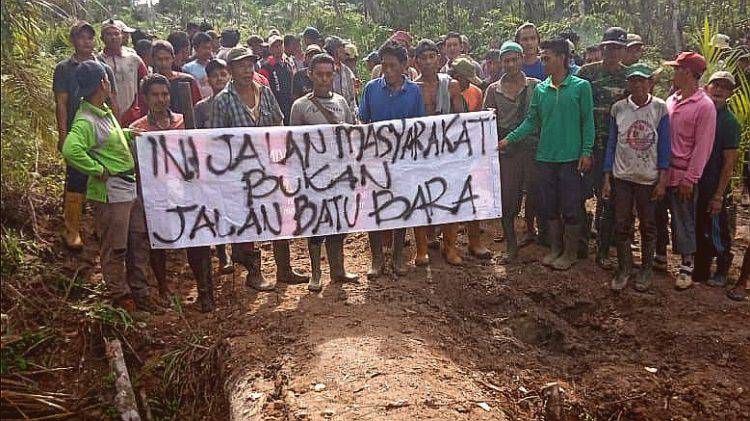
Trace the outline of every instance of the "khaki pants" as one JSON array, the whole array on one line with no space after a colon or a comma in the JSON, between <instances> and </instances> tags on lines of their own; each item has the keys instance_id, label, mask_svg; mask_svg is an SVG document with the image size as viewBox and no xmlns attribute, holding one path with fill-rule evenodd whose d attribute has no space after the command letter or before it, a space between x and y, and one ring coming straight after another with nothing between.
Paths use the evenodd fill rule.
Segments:
<instances>
[{"instance_id":1,"label":"khaki pants","mask_svg":"<svg viewBox=\"0 0 750 421\"><path fill-rule=\"evenodd\" d=\"M106 285L113 299L131 297L135 300L142 300L150 296L146 279L146 272L149 262L150 248L145 223L144 213L139 199L130 202L108 203L94 202L94 212L96 228L100 241L100 256L103 278Z\"/></svg>"}]
</instances>

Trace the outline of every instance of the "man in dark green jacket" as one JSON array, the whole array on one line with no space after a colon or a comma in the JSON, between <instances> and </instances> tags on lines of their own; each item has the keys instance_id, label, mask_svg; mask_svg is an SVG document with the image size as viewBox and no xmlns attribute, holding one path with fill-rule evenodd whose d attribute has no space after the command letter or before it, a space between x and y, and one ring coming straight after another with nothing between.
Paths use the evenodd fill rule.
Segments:
<instances>
[{"instance_id":1,"label":"man in dark green jacket","mask_svg":"<svg viewBox=\"0 0 750 421\"><path fill-rule=\"evenodd\" d=\"M500 149L505 149L509 144L519 141L537 129L541 130L536 157L541 195L541 215L549 221L549 231L550 253L543 258L542 263L555 269L568 270L575 261L581 220L580 209L582 198L582 175L591 169L591 156L595 133L594 128L592 91L589 82L569 74L568 68L570 55L569 45L565 39L557 38L542 42L541 58L549 77L537 85L532 96L528 112L522 124L499 142ZM562 238L564 221L564 243Z\"/></svg>"}]
</instances>

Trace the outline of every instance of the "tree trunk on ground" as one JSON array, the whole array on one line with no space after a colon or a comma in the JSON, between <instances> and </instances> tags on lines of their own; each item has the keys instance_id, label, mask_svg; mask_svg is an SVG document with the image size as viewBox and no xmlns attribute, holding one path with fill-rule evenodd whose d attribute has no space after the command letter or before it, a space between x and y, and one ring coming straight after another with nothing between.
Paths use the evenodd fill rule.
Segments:
<instances>
[{"instance_id":1,"label":"tree trunk on ground","mask_svg":"<svg viewBox=\"0 0 750 421\"><path fill-rule=\"evenodd\" d=\"M122 347L120 341L116 339L110 340L105 339L106 354L111 370L115 376L115 387L117 393L115 397L115 404L120 414L121 420L126 421L141 421L132 385L124 358Z\"/></svg>"}]
</instances>

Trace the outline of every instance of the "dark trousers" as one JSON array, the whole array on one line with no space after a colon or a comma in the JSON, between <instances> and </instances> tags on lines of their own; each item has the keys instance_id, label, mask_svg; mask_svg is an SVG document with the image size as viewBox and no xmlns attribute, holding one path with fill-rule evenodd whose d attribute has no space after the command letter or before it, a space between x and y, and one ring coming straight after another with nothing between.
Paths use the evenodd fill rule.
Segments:
<instances>
[{"instance_id":1,"label":"dark trousers","mask_svg":"<svg viewBox=\"0 0 750 421\"><path fill-rule=\"evenodd\" d=\"M543 162L537 161L537 169L539 186L541 193L540 197L541 205L540 213L545 220L556 220L561 218L568 225L576 225L580 223L580 208L582 199L582 180L578 168L578 161L559 163Z\"/></svg>"},{"instance_id":2,"label":"dark trousers","mask_svg":"<svg viewBox=\"0 0 750 421\"><path fill-rule=\"evenodd\" d=\"M347 234L332 234L334 235L309 237L308 240L309 244L316 245L321 245L324 243L328 244L332 241L337 241L343 242Z\"/></svg>"},{"instance_id":3,"label":"dark trousers","mask_svg":"<svg viewBox=\"0 0 750 421\"><path fill-rule=\"evenodd\" d=\"M731 199L724 196L720 212L716 215L710 214L710 203L713 193L703 191L708 189L701 189L698 194L696 213L696 251L694 261L694 269L693 276L694 280L701 282L707 281L710 277L710 270L713 257L717 257L717 272L726 275L731 265L733 256L731 252L732 237L729 225L729 218L728 209Z\"/></svg>"},{"instance_id":4,"label":"dark trousers","mask_svg":"<svg viewBox=\"0 0 750 421\"><path fill-rule=\"evenodd\" d=\"M523 196L524 176L524 163L520 154L514 154L512 155L501 155L500 160L501 190L502 202L502 211L503 217L510 218L514 218L519 214L521 201Z\"/></svg>"},{"instance_id":5,"label":"dark trousers","mask_svg":"<svg viewBox=\"0 0 750 421\"><path fill-rule=\"evenodd\" d=\"M66 176L65 191L75 193L86 194L87 190L87 186L88 176L67 164L66 169Z\"/></svg>"},{"instance_id":6,"label":"dark trousers","mask_svg":"<svg viewBox=\"0 0 750 421\"><path fill-rule=\"evenodd\" d=\"M656 203L655 214L657 230L656 249L656 255L667 256L667 247L670 242L669 228L670 220L668 210L668 200L666 197Z\"/></svg>"},{"instance_id":7,"label":"dark trousers","mask_svg":"<svg viewBox=\"0 0 750 421\"><path fill-rule=\"evenodd\" d=\"M613 203L615 222L615 234L617 242L624 241L629 241L632 236L632 232L634 225L634 220L633 207L635 206L638 216L642 244L646 245L650 244L649 250L653 250L653 245L656 241L656 204L651 199L651 195L654 189L654 185L643 185L620 179L614 178L614 190ZM642 250L647 248L643 246Z\"/></svg>"},{"instance_id":8,"label":"dark trousers","mask_svg":"<svg viewBox=\"0 0 750 421\"><path fill-rule=\"evenodd\" d=\"M615 219L613 205L611 200L607 200L602 197L603 175L604 155L606 151L602 148L594 148L592 155L592 170L584 176L584 200L588 199L592 197L596 197L596 204L594 222L597 233L597 248L600 253L608 251L611 245L614 234ZM584 205L581 210L585 213L581 216L586 217ZM616 189L615 182L611 188Z\"/></svg>"}]
</instances>

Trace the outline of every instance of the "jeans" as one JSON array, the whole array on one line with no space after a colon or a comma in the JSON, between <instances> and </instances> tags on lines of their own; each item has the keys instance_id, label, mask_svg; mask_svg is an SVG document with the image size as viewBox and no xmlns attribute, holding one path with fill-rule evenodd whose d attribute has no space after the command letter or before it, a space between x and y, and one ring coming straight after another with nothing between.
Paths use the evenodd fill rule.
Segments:
<instances>
[{"instance_id":1,"label":"jeans","mask_svg":"<svg viewBox=\"0 0 750 421\"><path fill-rule=\"evenodd\" d=\"M578 225L581 221L580 208L582 200L582 179L578 169L578 161L561 163L543 162L537 161L537 168L540 191L541 211L542 217L547 220L557 220L561 218L566 225Z\"/></svg>"},{"instance_id":2,"label":"jeans","mask_svg":"<svg viewBox=\"0 0 750 421\"><path fill-rule=\"evenodd\" d=\"M696 253L696 234L695 221L697 199L699 193L697 184L693 189L693 194L691 199L684 201L679 200L677 196L678 187L669 187L667 191L671 216L671 222L673 247L673 252L684 256Z\"/></svg>"}]
</instances>

